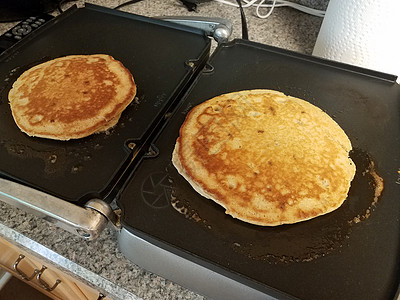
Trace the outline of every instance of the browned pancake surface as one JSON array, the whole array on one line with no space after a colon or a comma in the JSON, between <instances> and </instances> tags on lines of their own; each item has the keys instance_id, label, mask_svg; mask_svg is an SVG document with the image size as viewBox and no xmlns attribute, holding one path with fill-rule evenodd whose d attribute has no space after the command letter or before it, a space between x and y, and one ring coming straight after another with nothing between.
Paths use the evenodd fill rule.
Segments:
<instances>
[{"instance_id":1,"label":"browned pancake surface","mask_svg":"<svg viewBox=\"0 0 400 300\"><path fill-rule=\"evenodd\" d=\"M14 84L9 94L9 99L14 119L21 130L32 136L64 140L84 137L96 132L107 129L111 125L115 125L121 113L133 99L136 93L136 86L130 72L118 61L107 55L73 55L55 59L36 66L23 73Z\"/></svg>"},{"instance_id":2,"label":"browned pancake surface","mask_svg":"<svg viewBox=\"0 0 400 300\"><path fill-rule=\"evenodd\" d=\"M303 100L285 95L279 92L267 90L252 90L218 96L199 105L191 110L181 128L173 155L173 162L178 171L184 176L197 192L223 206L227 213L238 219L254 224L271 226L299 222L325 214L339 207L345 200L355 172L355 165L348 156L351 144L346 134L328 115L318 108Z\"/></svg>"}]
</instances>

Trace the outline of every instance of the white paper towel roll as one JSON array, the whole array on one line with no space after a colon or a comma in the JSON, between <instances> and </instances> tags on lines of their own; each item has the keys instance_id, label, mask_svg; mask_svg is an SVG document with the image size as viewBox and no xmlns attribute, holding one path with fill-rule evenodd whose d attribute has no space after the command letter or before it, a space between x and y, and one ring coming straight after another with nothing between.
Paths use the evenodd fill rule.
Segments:
<instances>
[{"instance_id":1,"label":"white paper towel roll","mask_svg":"<svg viewBox=\"0 0 400 300\"><path fill-rule=\"evenodd\" d=\"M400 0L330 0L314 49L313 55L358 66L399 76L400 74Z\"/></svg>"}]
</instances>

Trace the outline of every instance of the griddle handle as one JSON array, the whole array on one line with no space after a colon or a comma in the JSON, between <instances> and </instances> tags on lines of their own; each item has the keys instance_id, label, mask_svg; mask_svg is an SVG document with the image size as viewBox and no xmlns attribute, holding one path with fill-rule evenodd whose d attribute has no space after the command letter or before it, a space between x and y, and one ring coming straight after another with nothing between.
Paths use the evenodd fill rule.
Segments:
<instances>
[{"instance_id":1,"label":"griddle handle","mask_svg":"<svg viewBox=\"0 0 400 300\"><path fill-rule=\"evenodd\" d=\"M223 43L228 41L231 35L233 26L231 21L223 18L203 17L179 16L165 16L161 17L156 17L163 20L203 30L207 35L212 37L219 43Z\"/></svg>"},{"instance_id":2,"label":"griddle handle","mask_svg":"<svg viewBox=\"0 0 400 300\"><path fill-rule=\"evenodd\" d=\"M109 221L103 214L91 208L84 208L73 204L53 196L13 181L2 178L0 178L0 201L4 202L40 217L66 230L87 240L92 240L98 237Z\"/></svg>"}]
</instances>

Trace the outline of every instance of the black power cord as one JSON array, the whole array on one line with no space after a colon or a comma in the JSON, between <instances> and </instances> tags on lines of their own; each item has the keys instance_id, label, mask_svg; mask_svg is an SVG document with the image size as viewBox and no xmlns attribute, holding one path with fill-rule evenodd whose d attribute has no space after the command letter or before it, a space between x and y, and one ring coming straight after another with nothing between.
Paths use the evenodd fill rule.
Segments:
<instances>
[{"instance_id":1,"label":"black power cord","mask_svg":"<svg viewBox=\"0 0 400 300\"><path fill-rule=\"evenodd\" d=\"M63 0L59 2L57 8L60 14L63 13L62 5L65 1L64 2Z\"/></svg>"},{"instance_id":2,"label":"black power cord","mask_svg":"<svg viewBox=\"0 0 400 300\"><path fill-rule=\"evenodd\" d=\"M236 0L239 6L240 11L241 15L242 31L242 39L248 40L248 32L247 23L245 15L241 2L241 0Z\"/></svg>"},{"instance_id":3,"label":"black power cord","mask_svg":"<svg viewBox=\"0 0 400 300\"><path fill-rule=\"evenodd\" d=\"M196 11L197 7L197 3L194 1L180 0L184 6L189 10L187 11Z\"/></svg>"}]
</instances>

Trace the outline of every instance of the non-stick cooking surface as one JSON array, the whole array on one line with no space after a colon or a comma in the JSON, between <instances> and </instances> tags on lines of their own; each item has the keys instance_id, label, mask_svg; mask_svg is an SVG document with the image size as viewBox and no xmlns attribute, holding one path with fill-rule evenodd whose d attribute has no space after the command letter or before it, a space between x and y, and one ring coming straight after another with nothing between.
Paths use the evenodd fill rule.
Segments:
<instances>
[{"instance_id":1,"label":"non-stick cooking surface","mask_svg":"<svg viewBox=\"0 0 400 300\"><path fill-rule=\"evenodd\" d=\"M210 61L211 71L203 73L154 143L159 152L157 157L144 159L118 201L123 210L123 225L132 232L160 246L275 296L277 291L303 299L388 299L394 296L399 282L400 224L399 177L400 159L398 155L400 143L399 109L400 89L391 76L380 78L381 74L248 42L239 40L218 48ZM303 98L318 106L332 116L348 135L355 149L351 155L357 166L357 172L347 199L339 209L329 214L298 224L269 227L254 226L234 219L224 213L224 209L210 200L201 197L177 172L171 163L171 156L180 126L190 108L214 96L224 93L253 88L276 89L293 96ZM385 187L382 195L374 201L375 183L372 175L374 170L383 178Z\"/></svg>"},{"instance_id":2,"label":"non-stick cooking surface","mask_svg":"<svg viewBox=\"0 0 400 300\"><path fill-rule=\"evenodd\" d=\"M51 21L0 57L0 174L72 202L82 202L91 197L104 197L111 189L131 158L133 152L126 146L132 141L139 147L159 118L186 87L198 70L208 57L210 42L203 32L165 22L125 13L92 5L80 9L74 8ZM37 64L54 58L72 54L94 54L96 53L108 54L121 61L132 73L136 81L138 93L137 98L123 113L117 126L107 132L93 135L86 138L64 142L30 137L20 131L13 120L9 106L7 96L12 84L23 71ZM188 65L193 59L194 67Z\"/></svg>"}]
</instances>

